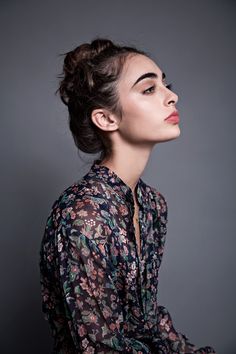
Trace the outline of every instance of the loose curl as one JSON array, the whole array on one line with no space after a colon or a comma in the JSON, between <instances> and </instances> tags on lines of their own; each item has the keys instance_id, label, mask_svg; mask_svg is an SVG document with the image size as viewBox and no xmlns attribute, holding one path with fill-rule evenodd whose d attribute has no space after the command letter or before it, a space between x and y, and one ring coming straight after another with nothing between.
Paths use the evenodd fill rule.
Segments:
<instances>
[{"instance_id":1,"label":"loose curl","mask_svg":"<svg viewBox=\"0 0 236 354\"><path fill-rule=\"evenodd\" d=\"M58 90L63 103L68 107L69 115L69 126L76 146L80 150L86 153L92 154L100 152L100 160L108 156L111 152L111 142L107 133L97 127L93 122L91 118L92 111L97 108L105 108L122 118L122 109L117 90L117 83L121 74L123 66L128 56L138 54L142 54L148 56L145 52L134 47L122 46L115 44L110 39L96 38L90 43L84 43L72 50L63 54L65 56L62 75Z\"/></svg>"}]
</instances>

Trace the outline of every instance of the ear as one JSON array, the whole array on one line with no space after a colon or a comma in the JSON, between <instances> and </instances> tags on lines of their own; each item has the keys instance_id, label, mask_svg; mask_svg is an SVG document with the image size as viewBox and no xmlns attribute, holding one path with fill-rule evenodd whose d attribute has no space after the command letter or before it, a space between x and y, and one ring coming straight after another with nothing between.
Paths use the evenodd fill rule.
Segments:
<instances>
[{"instance_id":1,"label":"ear","mask_svg":"<svg viewBox=\"0 0 236 354\"><path fill-rule=\"evenodd\" d=\"M113 114L111 114L108 110L101 108L97 108L99 109L94 109L91 114L91 118L94 124L99 128L105 131L113 131L117 129L118 127L118 122L117 117Z\"/></svg>"}]
</instances>

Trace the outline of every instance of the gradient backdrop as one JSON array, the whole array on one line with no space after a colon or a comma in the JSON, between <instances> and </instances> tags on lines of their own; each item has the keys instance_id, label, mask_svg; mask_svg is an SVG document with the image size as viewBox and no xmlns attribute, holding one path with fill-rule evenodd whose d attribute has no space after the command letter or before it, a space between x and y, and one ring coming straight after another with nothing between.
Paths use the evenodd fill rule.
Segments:
<instances>
[{"instance_id":1,"label":"gradient backdrop","mask_svg":"<svg viewBox=\"0 0 236 354\"><path fill-rule=\"evenodd\" d=\"M213 345L219 354L236 354L235 321L236 317L235 304L236 287L235 280L235 214L236 196L235 185L236 99L235 95L236 75L236 23L236 1L223 0L123 1L63 1L59 0L43 1L1 1L0 3L1 69L1 224L1 301L0 350L2 354L50 354L52 345L49 327L42 314L38 264L40 243L49 211L53 202L64 189L86 173L95 157L81 154L82 160L78 154L68 127L66 108L54 94L58 83L57 77L62 67L62 58L59 54L70 50L83 42L90 41L96 36L104 36L124 44L134 45L151 53L159 66L167 75L167 81L173 83L173 88L179 96L178 108L181 120L181 136L176 140L156 145L142 177L148 183L158 188L165 195L169 209L169 220L165 252L160 272L159 303L167 307L171 314L176 329L183 332L198 346Z\"/></svg>"}]
</instances>

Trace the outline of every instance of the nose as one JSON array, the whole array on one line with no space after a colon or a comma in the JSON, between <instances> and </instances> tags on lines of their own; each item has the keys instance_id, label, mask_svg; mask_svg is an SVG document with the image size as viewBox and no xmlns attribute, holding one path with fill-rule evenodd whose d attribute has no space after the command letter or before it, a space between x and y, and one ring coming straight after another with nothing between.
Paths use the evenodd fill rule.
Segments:
<instances>
[{"instance_id":1,"label":"nose","mask_svg":"<svg viewBox=\"0 0 236 354\"><path fill-rule=\"evenodd\" d=\"M175 105L178 101L178 95L172 91L169 91L169 93L166 98L166 102L168 106L172 104L173 105Z\"/></svg>"}]
</instances>

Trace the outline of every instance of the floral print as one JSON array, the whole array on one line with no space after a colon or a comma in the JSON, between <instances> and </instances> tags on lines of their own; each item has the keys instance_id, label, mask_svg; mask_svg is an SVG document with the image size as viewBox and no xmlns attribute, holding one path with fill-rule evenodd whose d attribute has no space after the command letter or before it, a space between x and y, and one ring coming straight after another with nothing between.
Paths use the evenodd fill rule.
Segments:
<instances>
[{"instance_id":1,"label":"floral print","mask_svg":"<svg viewBox=\"0 0 236 354\"><path fill-rule=\"evenodd\" d=\"M40 279L42 295L42 308L45 319L49 322L54 340L53 353L62 354L82 353L89 354L122 353L155 353L159 354L182 353L216 353L212 347L196 348L185 335L176 331L169 313L165 307L159 305L157 298L158 290L159 269L162 260L167 229L167 204L165 198L158 190L149 186L140 178L135 189L139 206L139 217L141 248L142 253L138 254L133 221L134 209L134 201L131 188L113 171L107 167L99 164L102 160L96 159L87 174L64 190L52 206L47 221L40 249Z\"/></svg>"}]
</instances>

